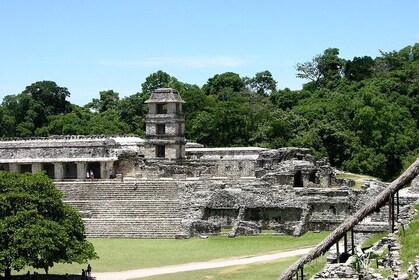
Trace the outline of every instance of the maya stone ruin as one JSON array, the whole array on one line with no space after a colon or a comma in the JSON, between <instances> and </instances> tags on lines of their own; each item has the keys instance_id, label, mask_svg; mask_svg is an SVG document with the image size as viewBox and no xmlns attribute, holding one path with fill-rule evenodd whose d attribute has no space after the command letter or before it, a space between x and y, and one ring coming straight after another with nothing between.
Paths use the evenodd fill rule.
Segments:
<instances>
[{"instance_id":1,"label":"maya stone ruin","mask_svg":"<svg viewBox=\"0 0 419 280\"><path fill-rule=\"evenodd\" d=\"M0 140L0 170L19 172L44 172L55 181L56 186L64 195L65 202L77 208L82 214L88 237L184 238L202 234L220 234L221 229L227 229L230 236L246 234L259 234L263 230L273 230L279 234L300 235L310 230L333 229L368 201L370 197L381 191L383 187L373 183L368 187L353 189L351 180L336 179L334 170L326 161L315 159L306 148L290 148L270 149L254 147L232 148L206 148L199 144L185 140L185 128L182 110L183 101L179 93L173 89L164 88L155 90L146 102L149 107L146 123L146 138L126 136L60 136L44 138ZM386 210L373 215L366 226L361 224L362 231L381 231L387 226ZM91 170L95 180L86 176Z\"/></svg>"}]
</instances>

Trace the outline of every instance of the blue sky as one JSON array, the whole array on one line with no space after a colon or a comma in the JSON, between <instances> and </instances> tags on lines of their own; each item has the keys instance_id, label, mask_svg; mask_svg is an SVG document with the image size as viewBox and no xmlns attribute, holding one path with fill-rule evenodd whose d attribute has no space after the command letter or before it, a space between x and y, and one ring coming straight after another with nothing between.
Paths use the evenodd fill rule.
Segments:
<instances>
[{"instance_id":1,"label":"blue sky","mask_svg":"<svg viewBox=\"0 0 419 280\"><path fill-rule=\"evenodd\" d=\"M184 82L201 86L214 75L230 71L249 77L268 69L278 83L278 88L299 89L304 81L295 77L295 64L311 60L316 55L331 47L339 48L341 57L351 59L355 56L379 56L379 50L389 52L419 42L419 0L396 0L392 1L358 0L345 1L331 0L281 1L213 0L209 1L189 0L121 0L117 1L97 0L1 0L0 5L0 99L9 94L18 94L34 81L53 80L60 86L68 88L71 93L70 102L82 105L99 96L99 91L112 89L124 97L138 92L147 75L162 70Z\"/></svg>"}]
</instances>

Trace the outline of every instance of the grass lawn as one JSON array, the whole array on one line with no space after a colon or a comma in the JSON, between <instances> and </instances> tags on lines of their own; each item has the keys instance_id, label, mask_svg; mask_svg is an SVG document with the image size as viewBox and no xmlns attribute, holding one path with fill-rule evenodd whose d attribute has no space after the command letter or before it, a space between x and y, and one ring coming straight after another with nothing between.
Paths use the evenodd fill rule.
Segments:
<instances>
[{"instance_id":1,"label":"grass lawn","mask_svg":"<svg viewBox=\"0 0 419 280\"><path fill-rule=\"evenodd\" d=\"M347 178L345 179L350 179L355 181L355 185L352 187L355 189L360 189L366 179L376 179L376 178L366 175L352 173L348 172L340 171L336 178L340 179Z\"/></svg>"},{"instance_id":2,"label":"grass lawn","mask_svg":"<svg viewBox=\"0 0 419 280\"><path fill-rule=\"evenodd\" d=\"M100 259L90 261L94 272L107 272L179 264L248 255L258 255L313 246L323 240L330 232L324 232L316 233L310 232L300 237L266 235L258 236L243 236L235 238L231 238L220 236L212 236L207 239L192 238L183 240L165 239L109 239L101 238L89 239L94 245ZM49 270L51 274L79 273L87 265L70 264L57 264ZM40 274L44 271L38 271Z\"/></svg>"},{"instance_id":3,"label":"grass lawn","mask_svg":"<svg viewBox=\"0 0 419 280\"><path fill-rule=\"evenodd\" d=\"M362 243L362 247L369 247L373 245L380 240L385 237L388 236L388 232L380 232L375 234Z\"/></svg>"},{"instance_id":4,"label":"grass lawn","mask_svg":"<svg viewBox=\"0 0 419 280\"><path fill-rule=\"evenodd\" d=\"M220 268L216 269L202 270L178 273L142 278L140 279L155 280L181 280L185 279L206 280L216 280L221 279L226 280L233 279L248 280L271 279L277 279L280 274L293 263L298 260L299 257L293 257L265 263L261 263L244 265ZM325 257L321 257L304 267L304 274L311 277L324 266L326 259Z\"/></svg>"},{"instance_id":5,"label":"grass lawn","mask_svg":"<svg viewBox=\"0 0 419 280\"><path fill-rule=\"evenodd\" d=\"M415 218L411 222L408 229L403 232L403 230L399 230L400 240L401 244L400 257L403 262L402 267L403 270L406 271L409 265L409 262L414 263L415 257L419 255L419 214L416 214ZM416 205L414 209L419 210L419 205Z\"/></svg>"}]
</instances>

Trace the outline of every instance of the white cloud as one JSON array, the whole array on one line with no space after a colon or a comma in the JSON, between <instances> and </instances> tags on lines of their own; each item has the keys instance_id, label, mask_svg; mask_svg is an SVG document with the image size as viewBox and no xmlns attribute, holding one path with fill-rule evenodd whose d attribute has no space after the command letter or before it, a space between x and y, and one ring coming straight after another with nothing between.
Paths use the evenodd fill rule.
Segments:
<instances>
[{"instance_id":1,"label":"white cloud","mask_svg":"<svg viewBox=\"0 0 419 280\"><path fill-rule=\"evenodd\" d=\"M211 57L167 57L149 58L144 60L136 61L102 61L97 64L101 65L114 66L126 68L148 67L153 66L176 66L192 68L224 67L236 67L241 66L248 63L249 59L231 56L215 56Z\"/></svg>"},{"instance_id":2,"label":"white cloud","mask_svg":"<svg viewBox=\"0 0 419 280\"><path fill-rule=\"evenodd\" d=\"M419 33L416 33L414 36L415 40L419 40Z\"/></svg>"}]
</instances>

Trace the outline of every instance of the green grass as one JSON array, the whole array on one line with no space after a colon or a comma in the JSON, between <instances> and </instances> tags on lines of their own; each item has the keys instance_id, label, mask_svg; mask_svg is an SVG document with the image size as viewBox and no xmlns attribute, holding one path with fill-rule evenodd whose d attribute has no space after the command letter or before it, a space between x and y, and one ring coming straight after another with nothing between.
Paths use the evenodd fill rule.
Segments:
<instances>
[{"instance_id":1,"label":"green grass","mask_svg":"<svg viewBox=\"0 0 419 280\"><path fill-rule=\"evenodd\" d=\"M330 232L314 233L310 232L301 237L267 235L259 236L243 236L235 238L230 238L222 236L212 236L207 239L192 238L183 240L163 239L103 239L99 238L90 240L94 245L100 259L91 261L94 272L119 271L142 268L171 265L202 261L239 256L263 255L267 253L283 251L313 246L323 240ZM51 274L79 273L86 265L69 264L57 264L49 270Z\"/></svg>"},{"instance_id":2,"label":"green grass","mask_svg":"<svg viewBox=\"0 0 419 280\"><path fill-rule=\"evenodd\" d=\"M248 280L271 279L277 279L280 273L281 273L294 262L299 258L294 257L267 263L262 263L247 265L234 266L214 269L200 270L178 273L161 275L143 278L140 279L155 280L182 280L186 279L203 280L216 280L221 279L225 280L234 279Z\"/></svg>"},{"instance_id":3,"label":"green grass","mask_svg":"<svg viewBox=\"0 0 419 280\"><path fill-rule=\"evenodd\" d=\"M415 257L419 255L419 216L418 213L409 225L409 228L404 231L402 230L399 231L401 245L400 256L403 262L402 267L403 270L406 271L409 265L409 262L414 262ZM416 205L414 209L419 210L419 205Z\"/></svg>"},{"instance_id":4,"label":"green grass","mask_svg":"<svg viewBox=\"0 0 419 280\"><path fill-rule=\"evenodd\" d=\"M371 246L375 243L380 240L384 237L388 236L388 232L380 232L375 234L362 243L362 247L367 247Z\"/></svg>"},{"instance_id":5,"label":"green grass","mask_svg":"<svg viewBox=\"0 0 419 280\"><path fill-rule=\"evenodd\" d=\"M231 228L221 228L221 233L227 233L231 231Z\"/></svg>"},{"instance_id":6,"label":"green grass","mask_svg":"<svg viewBox=\"0 0 419 280\"><path fill-rule=\"evenodd\" d=\"M266 230L261 230L261 234L273 234L271 235L277 234L276 230L268 229Z\"/></svg>"},{"instance_id":7,"label":"green grass","mask_svg":"<svg viewBox=\"0 0 419 280\"><path fill-rule=\"evenodd\" d=\"M277 279L282 272L296 261L300 257L292 257L290 258L283 259L265 263L261 263L244 265L227 267L214 269L202 270L170 274L142 278L140 279L155 280L182 280L186 279L205 280L216 280L220 279L225 280L235 279L246 280L273 279ZM314 261L304 267L304 274L310 278L323 267L326 261L326 257L321 257Z\"/></svg>"},{"instance_id":8,"label":"green grass","mask_svg":"<svg viewBox=\"0 0 419 280\"><path fill-rule=\"evenodd\" d=\"M352 187L355 189L360 189L363 184L365 179L376 179L376 178L366 175L358 174L347 172L340 171L340 172L336 177L337 179L341 179L345 178L346 179L350 179L355 181L355 185Z\"/></svg>"}]
</instances>

